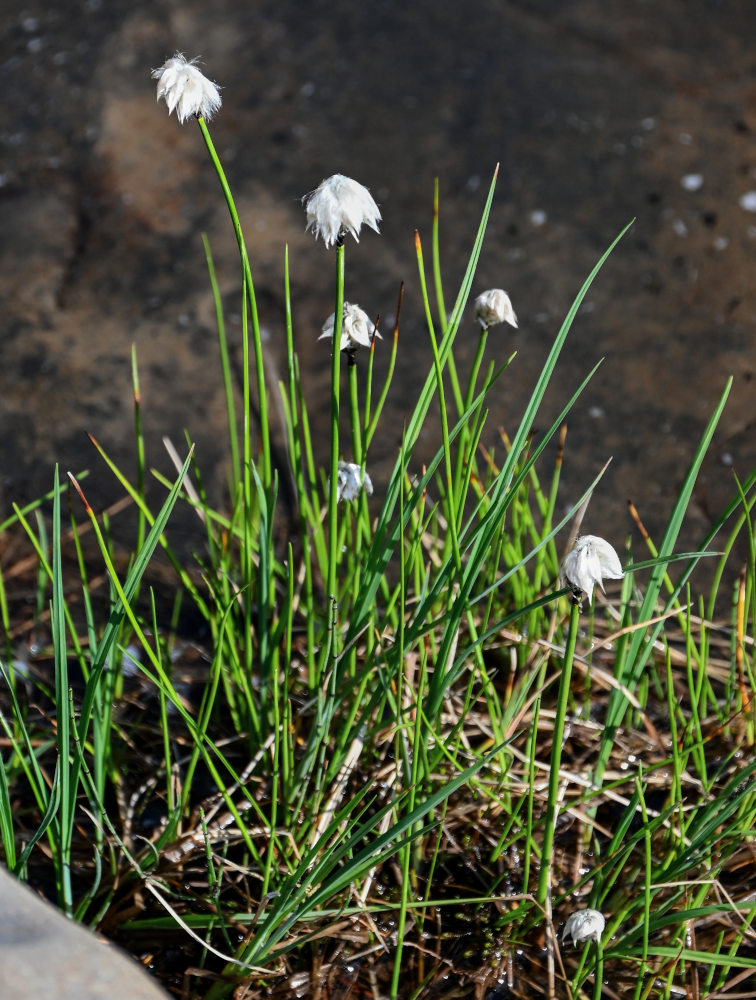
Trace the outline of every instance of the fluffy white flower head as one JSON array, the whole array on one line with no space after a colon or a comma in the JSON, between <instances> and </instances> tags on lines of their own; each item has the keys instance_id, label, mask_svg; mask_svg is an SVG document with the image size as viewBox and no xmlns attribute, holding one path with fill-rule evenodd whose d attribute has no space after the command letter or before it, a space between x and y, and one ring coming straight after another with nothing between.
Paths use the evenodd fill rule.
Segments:
<instances>
[{"instance_id":1,"label":"fluffy white flower head","mask_svg":"<svg viewBox=\"0 0 756 1000\"><path fill-rule=\"evenodd\" d=\"M340 344L340 351L353 351L360 347L370 348L373 336L380 337L375 325L364 311L357 305L345 301L343 305L343 314ZM317 339L333 338L335 322L335 313L332 313L323 325L321 336Z\"/></svg>"},{"instance_id":2,"label":"fluffy white flower head","mask_svg":"<svg viewBox=\"0 0 756 1000\"><path fill-rule=\"evenodd\" d=\"M598 584L604 591L603 579L621 579L624 575L618 555L609 543L597 536L585 535L578 539L575 545L566 556L561 566L560 577L587 596L589 604L591 604L594 585Z\"/></svg>"},{"instance_id":3,"label":"fluffy white flower head","mask_svg":"<svg viewBox=\"0 0 756 1000\"><path fill-rule=\"evenodd\" d=\"M370 497L373 493L373 486L370 478L366 471L364 473L359 465L341 460L338 462L337 481L337 502L342 500L349 501L357 499L362 489Z\"/></svg>"},{"instance_id":4,"label":"fluffy white flower head","mask_svg":"<svg viewBox=\"0 0 756 1000\"><path fill-rule=\"evenodd\" d=\"M476 316L482 327L486 329L492 326L506 322L516 328L518 327L517 318L508 294L502 289L490 289L479 295L475 301L475 308Z\"/></svg>"},{"instance_id":5,"label":"fluffy white flower head","mask_svg":"<svg viewBox=\"0 0 756 1000\"><path fill-rule=\"evenodd\" d=\"M200 116L209 121L218 110L222 102L218 87L206 77L202 73L196 66L197 58L189 61L179 52L173 57L167 60L160 68L152 70L152 78L158 80L157 91L157 100L165 99L170 114L175 110L180 123L193 116Z\"/></svg>"},{"instance_id":6,"label":"fluffy white flower head","mask_svg":"<svg viewBox=\"0 0 756 1000\"><path fill-rule=\"evenodd\" d=\"M381 219L381 214L368 189L357 182L343 175L335 174L321 182L316 190L304 196L303 201L306 207L307 221L306 231L311 229L316 237L322 237L327 248L339 242L348 231L359 243L359 234L363 223L379 233L378 223Z\"/></svg>"},{"instance_id":7,"label":"fluffy white flower head","mask_svg":"<svg viewBox=\"0 0 756 1000\"><path fill-rule=\"evenodd\" d=\"M572 913L566 922L563 932L563 942L571 937L574 946L578 946L582 942L592 940L598 945L601 941L601 936L605 927L605 919L600 911L593 909L586 909Z\"/></svg>"}]
</instances>

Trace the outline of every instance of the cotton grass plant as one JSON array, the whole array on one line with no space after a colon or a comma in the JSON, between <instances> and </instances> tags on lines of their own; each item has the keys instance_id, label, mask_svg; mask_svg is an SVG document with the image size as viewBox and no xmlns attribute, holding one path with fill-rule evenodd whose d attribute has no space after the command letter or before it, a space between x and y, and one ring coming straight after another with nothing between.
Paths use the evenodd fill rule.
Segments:
<instances>
[{"instance_id":1,"label":"cotton grass plant","mask_svg":"<svg viewBox=\"0 0 756 1000\"><path fill-rule=\"evenodd\" d=\"M93 439L98 454L138 512L135 545L123 572L109 536L112 513L94 514L81 476L70 478L68 528L61 512L66 486L56 478L51 496L10 516L0 528L20 527L33 547L34 631L46 639L34 663L20 661L12 638L21 610L13 593L14 567L5 567L0 596L4 637L0 790L0 838L6 864L21 877L48 889L66 913L153 957L156 968L183 997L350 996L359 984L373 996L513 995L673 997L727 995L756 970L752 828L756 811L753 638L756 598L752 512L756 474L749 477L694 553L676 553L677 538L698 472L725 403L728 384L700 442L661 541L639 559L584 540L563 564L564 538L576 533L575 514L557 515L565 422L591 371L541 437L533 436L535 420L582 300L617 241L608 248L575 297L516 427L493 432L487 419L490 394L513 360L511 341L488 342L494 300L483 320L471 297L495 189L494 174L465 273L449 312L440 263L438 186L434 198L429 287L422 239L415 234L419 282L433 357L389 476L367 472L400 347L401 291L395 327L379 341L374 319L358 317L359 336L345 339L346 237L379 227L380 210L362 184L335 174L306 199L304 222L334 258L334 314L322 347L331 375L328 466L319 468L297 354L288 253L284 253L286 376L275 386L265 370L252 272L239 216L205 120L220 107L220 95L195 66L177 55L156 73L159 94L183 122L195 116L220 182L239 248L242 310L241 400L237 397L211 248L205 246L218 323L220 372L226 390L231 478L227 500L211 505L191 450L179 458L163 502L153 509L139 415L138 368L134 360L137 472L133 481ZM299 538L280 544L281 505L268 414L276 393L282 400ZM199 574L179 559L170 546L170 516L179 503L197 514ZM150 560L159 546L173 568L174 611L163 608L150 581ZM736 584L731 622L713 622L730 579L731 553L745 539L748 560ZM177 627L180 606L191 606L208 637L195 664ZM716 547L715 584L705 599L690 592L692 569ZM442 445L424 466L416 455L421 430L430 423L441 428ZM588 500L602 485L600 471L574 505L594 532ZM178 946L186 953L186 970L171 979L164 955ZM477 330L478 350L468 370L459 343ZM384 382L373 384L375 350L390 355ZM516 326L511 300L498 288L499 314ZM96 539L98 566L82 554L85 533ZM552 440L559 445L557 463L543 470L543 453ZM622 577L605 598L593 584Z\"/></svg>"}]
</instances>

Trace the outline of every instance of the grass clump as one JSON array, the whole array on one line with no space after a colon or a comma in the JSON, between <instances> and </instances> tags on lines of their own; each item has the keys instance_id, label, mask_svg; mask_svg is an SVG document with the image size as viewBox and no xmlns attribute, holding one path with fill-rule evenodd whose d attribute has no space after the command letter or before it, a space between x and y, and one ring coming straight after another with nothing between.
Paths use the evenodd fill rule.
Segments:
<instances>
[{"instance_id":1,"label":"grass clump","mask_svg":"<svg viewBox=\"0 0 756 1000\"><path fill-rule=\"evenodd\" d=\"M340 177L348 202L307 201L309 225L332 246L335 268L328 466L319 468L295 345L287 254L284 273L288 371L277 387L266 378L250 261L230 190L199 106L197 120L226 197L240 252L242 311L241 399L237 399L218 286L206 243L228 412L230 491L224 504L210 504L190 448L158 510L149 501L134 357L137 473L133 481L93 442L138 513L133 551L119 564L109 533L111 514L92 511L82 477L70 477L70 527L64 527L58 474L49 498L8 518L0 529L21 526L35 553L25 578L36 595L31 623L40 646L33 660L17 655L16 566L5 567L0 597L4 637L0 782L0 842L7 867L53 896L66 914L109 934L152 963L166 986L183 997L350 996L359 987L371 996L726 996L756 970L752 828L756 811L753 640L756 572L751 515L756 474L749 478L694 553L675 551L696 477L730 390L725 385L658 546L646 535L647 559L625 557L621 586L589 604L560 579L560 552L572 547L599 474L567 517L557 515L565 421L590 372L540 439L533 425L583 297L618 240L609 247L575 297L516 428L491 440L486 401L513 358L484 366L486 326L468 376L458 347L494 195L495 174L452 310L445 310L435 189L429 293L422 241L416 233L419 284L433 357L384 490L368 498L370 451L389 392L399 348L400 296L395 328L382 334L390 359L384 383L374 386L375 327L349 339L355 313L345 310L346 234L381 218L366 189ZM192 506L202 530L198 572L186 566L171 549L169 523L177 504ZM599 911L607 925L572 951L557 936L570 912L582 907ZM150 562L159 547L173 567L174 609L167 612L150 583ZM736 582L731 621L716 621L735 546L745 540L748 560ZM287 471L275 465L267 413L275 393L284 404ZM710 594L692 596L690 574L715 544L721 553ZM280 475L291 476L298 534L281 543ZM441 427L441 447L424 466L415 455L421 431L430 421ZM190 606L203 627L200 648L178 629L179 608ZM559 440L558 462L544 474L538 462L550 441ZM85 533L95 537L99 567L83 554Z\"/></svg>"}]
</instances>

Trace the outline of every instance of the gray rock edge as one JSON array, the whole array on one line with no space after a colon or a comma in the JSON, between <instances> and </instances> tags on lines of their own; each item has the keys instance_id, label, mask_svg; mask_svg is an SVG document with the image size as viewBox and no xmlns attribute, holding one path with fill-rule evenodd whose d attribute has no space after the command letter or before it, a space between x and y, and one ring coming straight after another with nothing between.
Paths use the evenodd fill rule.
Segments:
<instances>
[{"instance_id":1,"label":"gray rock edge","mask_svg":"<svg viewBox=\"0 0 756 1000\"><path fill-rule=\"evenodd\" d=\"M0 866L0 1000L38 997L47 1000L103 1000L123 997L132 1000L165 1000L168 996L139 965L114 946L104 942L83 926L74 923Z\"/></svg>"}]
</instances>

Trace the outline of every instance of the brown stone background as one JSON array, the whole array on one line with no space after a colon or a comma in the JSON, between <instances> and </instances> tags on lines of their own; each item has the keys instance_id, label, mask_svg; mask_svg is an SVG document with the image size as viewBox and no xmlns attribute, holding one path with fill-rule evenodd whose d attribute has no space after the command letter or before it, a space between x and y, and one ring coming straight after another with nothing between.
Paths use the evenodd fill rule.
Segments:
<instances>
[{"instance_id":1,"label":"brown stone background","mask_svg":"<svg viewBox=\"0 0 756 1000\"><path fill-rule=\"evenodd\" d=\"M519 355L498 386L484 440L494 444L499 423L513 431L570 301L601 253L631 217L636 221L595 282L577 318L538 426L544 429L596 359L606 359L570 419L561 503L565 509L611 454L614 458L584 526L620 544L631 525L624 506L629 496L659 533L704 426L731 372L736 383L691 508L685 536L692 544L733 491L732 468L743 478L754 465L754 293L756 157L756 12L751 1L494 0L401 2L184 0L13 3L0 25L3 96L0 112L0 503L2 512L50 488L53 467L92 470L87 487L93 503L104 503L119 491L84 437L89 430L129 472L134 468L130 360L132 343L138 352L149 464L169 471L160 438L167 433L180 446L187 428L211 493L221 501L227 451L213 312L200 234L210 235L234 344L239 340L239 276L233 232L197 126L169 118L148 74L176 50L202 57L206 74L223 86L224 105L211 129L238 203L253 261L273 394L283 363L283 250L289 244L297 342L317 432L326 440L328 359L316 335L333 305L332 256L306 234L300 197L331 172L347 173L370 187L384 214L383 230L347 247L347 297L390 324L401 279L407 284L398 369L383 432L369 459L379 492L430 357L419 295L412 233L419 228L429 257L433 177L440 177L443 258L449 304L461 279L494 165L502 167L474 294L494 284L510 291L521 327L492 330L487 357L502 360L516 347ZM478 331L472 318L459 336L474 351ZM438 439L431 421L424 448Z\"/></svg>"}]
</instances>

